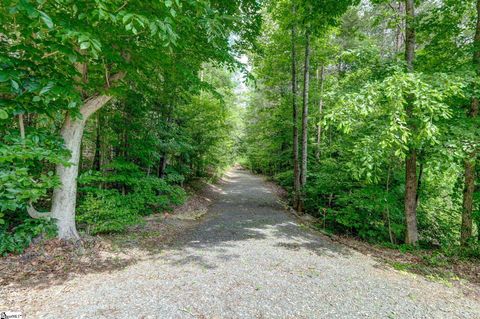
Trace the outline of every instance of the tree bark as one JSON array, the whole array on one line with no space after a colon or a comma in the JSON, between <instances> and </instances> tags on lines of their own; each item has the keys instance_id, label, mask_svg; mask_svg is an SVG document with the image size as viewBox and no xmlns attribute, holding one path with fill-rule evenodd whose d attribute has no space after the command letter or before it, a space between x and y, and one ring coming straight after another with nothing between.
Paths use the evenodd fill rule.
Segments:
<instances>
[{"instance_id":1,"label":"tree bark","mask_svg":"<svg viewBox=\"0 0 480 319\"><path fill-rule=\"evenodd\" d=\"M167 155L166 153L161 157L160 162L158 166L158 170L157 175L159 178L164 178L165 176L165 171L167 163Z\"/></svg>"},{"instance_id":2,"label":"tree bark","mask_svg":"<svg viewBox=\"0 0 480 319\"><path fill-rule=\"evenodd\" d=\"M300 179L301 197L299 203L298 211L303 213L304 207L305 188L307 181L307 174L308 152L308 114L309 92L309 84L310 76L309 78L310 60L310 35L308 30L305 35L306 44L305 45L304 77L303 97L302 124L302 153L301 164Z\"/></svg>"},{"instance_id":3,"label":"tree bark","mask_svg":"<svg viewBox=\"0 0 480 319\"><path fill-rule=\"evenodd\" d=\"M414 147L410 146L405 163L405 194L404 205L406 225L406 231L405 242L408 244L416 245L418 241L417 216L417 155ZM414 0L405 0L405 9L406 13L405 26L405 56L407 72L414 72L415 47L416 37L414 23L415 13ZM407 108L408 117L411 117L412 109L412 99L410 96Z\"/></svg>"},{"instance_id":4,"label":"tree bark","mask_svg":"<svg viewBox=\"0 0 480 319\"><path fill-rule=\"evenodd\" d=\"M416 39L416 33L414 24L415 14L415 7L414 0L405 0L405 10L406 14L405 25L405 56L407 67L407 72L413 72L414 70L415 51Z\"/></svg>"},{"instance_id":5,"label":"tree bark","mask_svg":"<svg viewBox=\"0 0 480 319\"><path fill-rule=\"evenodd\" d=\"M403 37L404 23L403 16L404 18L404 2L403 4L401 0L399 1L398 2L398 14L399 20L397 25L395 47L395 54L397 54L401 51L404 41Z\"/></svg>"},{"instance_id":6,"label":"tree bark","mask_svg":"<svg viewBox=\"0 0 480 319\"><path fill-rule=\"evenodd\" d=\"M384 223L385 223L388 230L390 242L395 245L395 239L392 231L391 224L390 216L389 201L388 196L389 198L390 189L391 169L389 165L387 172L386 187L385 206L385 210Z\"/></svg>"},{"instance_id":7,"label":"tree bark","mask_svg":"<svg viewBox=\"0 0 480 319\"><path fill-rule=\"evenodd\" d=\"M59 238L67 240L80 238L76 230L75 219L75 211L78 173L81 143L86 122L91 115L111 100L111 96L101 95L92 97L86 101L80 111L82 115L82 119L75 119L67 115L61 131L61 134L64 140L65 146L71 153L70 166L65 166L59 163L56 167L56 171L61 183L61 187L55 189L53 193L51 217L56 220Z\"/></svg>"},{"instance_id":8,"label":"tree bark","mask_svg":"<svg viewBox=\"0 0 480 319\"><path fill-rule=\"evenodd\" d=\"M101 119L99 114L97 114L96 123L96 132L95 147L94 160L93 158L92 168L93 170L100 171L101 167Z\"/></svg>"},{"instance_id":9,"label":"tree bark","mask_svg":"<svg viewBox=\"0 0 480 319\"><path fill-rule=\"evenodd\" d=\"M418 240L417 219L416 213L417 205L417 200L416 196L417 192L416 154L417 152L413 149L408 156L406 160L406 176L405 203L404 201L405 209L405 213L406 223L407 229L405 242L408 244L416 244Z\"/></svg>"},{"instance_id":10,"label":"tree bark","mask_svg":"<svg viewBox=\"0 0 480 319\"><path fill-rule=\"evenodd\" d=\"M293 207L296 209L298 208L300 192L300 176L299 161L298 128L298 117L297 94L297 80L296 67L297 69L296 60L296 31L295 26L292 26L291 34L292 46L292 53L291 51L292 59L292 70L291 68L292 76L292 92L293 130L293 160L294 182Z\"/></svg>"},{"instance_id":11,"label":"tree bark","mask_svg":"<svg viewBox=\"0 0 480 319\"><path fill-rule=\"evenodd\" d=\"M322 132L322 128L321 124L323 109L323 102L324 80L324 66L322 65L320 69L319 79L320 85L318 112L319 112L317 128L317 142L316 155L316 159L319 160L320 158L320 151Z\"/></svg>"},{"instance_id":12,"label":"tree bark","mask_svg":"<svg viewBox=\"0 0 480 319\"><path fill-rule=\"evenodd\" d=\"M477 154L474 150L468 157L465 162L465 182L463 196L462 223L461 226L461 244L466 245L472 236L473 222L472 214L473 210L473 195L475 190L476 170L476 160ZM473 63L477 75L480 75L480 0L477 0L477 16L476 31L474 39L474 44ZM473 118L477 117L479 112L479 99L475 95L472 99L469 115ZM480 229L478 229L478 237L480 240Z\"/></svg>"},{"instance_id":13,"label":"tree bark","mask_svg":"<svg viewBox=\"0 0 480 319\"><path fill-rule=\"evenodd\" d=\"M22 143L25 143L25 128L23 114L19 114L18 117L19 127L20 135Z\"/></svg>"},{"instance_id":14,"label":"tree bark","mask_svg":"<svg viewBox=\"0 0 480 319\"><path fill-rule=\"evenodd\" d=\"M419 199L422 185L422 181L424 169L424 167L423 163L420 163L418 173L417 181L416 198L416 207L418 207L419 203Z\"/></svg>"},{"instance_id":15,"label":"tree bark","mask_svg":"<svg viewBox=\"0 0 480 319\"><path fill-rule=\"evenodd\" d=\"M473 220L472 216L473 206L473 197L475 186L475 165L473 159L470 159L465 161L465 180L463 196L462 224L461 227L461 245L467 245L468 241L472 236Z\"/></svg>"}]
</instances>

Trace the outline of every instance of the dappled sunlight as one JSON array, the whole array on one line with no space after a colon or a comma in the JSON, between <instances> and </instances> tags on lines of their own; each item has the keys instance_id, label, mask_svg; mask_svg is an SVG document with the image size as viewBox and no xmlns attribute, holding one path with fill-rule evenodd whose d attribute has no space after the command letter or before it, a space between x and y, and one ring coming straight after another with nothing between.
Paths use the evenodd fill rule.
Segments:
<instances>
[{"instance_id":1,"label":"dappled sunlight","mask_svg":"<svg viewBox=\"0 0 480 319\"><path fill-rule=\"evenodd\" d=\"M290 253L303 250L313 253L318 256L340 256L349 257L352 253L349 249L336 245L329 240L317 234L313 234L300 227L293 217L285 210L276 196L268 187L260 183L261 179L246 172L237 171L229 173L230 178L223 186L224 193L214 204L210 209L210 214L194 233L185 234L185 239L173 247L176 252L166 256L167 261L174 265L189 265L193 263L202 268L214 268L220 266L219 260L227 261L244 258L253 258L259 253L258 246L262 246L285 250ZM239 250L245 251L243 255L234 252Z\"/></svg>"}]
</instances>

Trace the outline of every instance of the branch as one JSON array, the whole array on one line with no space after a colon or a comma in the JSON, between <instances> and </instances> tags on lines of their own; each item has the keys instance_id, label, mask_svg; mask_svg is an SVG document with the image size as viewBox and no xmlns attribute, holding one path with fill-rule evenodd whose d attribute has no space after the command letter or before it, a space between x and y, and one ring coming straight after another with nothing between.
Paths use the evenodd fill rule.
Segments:
<instances>
[{"instance_id":1,"label":"branch","mask_svg":"<svg viewBox=\"0 0 480 319\"><path fill-rule=\"evenodd\" d=\"M55 51L50 53L45 53L42 57L41 59L44 59L54 55L58 53L59 53L59 51Z\"/></svg>"},{"instance_id":2,"label":"branch","mask_svg":"<svg viewBox=\"0 0 480 319\"><path fill-rule=\"evenodd\" d=\"M112 99L112 96L108 95L95 95L86 100L83 106L81 107L80 112L83 116L84 120L86 120L94 113L106 104Z\"/></svg>"},{"instance_id":3,"label":"branch","mask_svg":"<svg viewBox=\"0 0 480 319\"><path fill-rule=\"evenodd\" d=\"M116 73L112 75L107 78L107 82L105 86L105 88L110 88L111 84L115 84L113 83L116 82L120 81L126 76L126 72L121 71L121 72Z\"/></svg>"},{"instance_id":4,"label":"branch","mask_svg":"<svg viewBox=\"0 0 480 319\"><path fill-rule=\"evenodd\" d=\"M87 73L88 71L88 66L86 62L75 62L74 65L75 68L81 75L82 76L76 79L79 82L87 83L88 81Z\"/></svg>"},{"instance_id":5,"label":"branch","mask_svg":"<svg viewBox=\"0 0 480 319\"><path fill-rule=\"evenodd\" d=\"M27 207L27 211L30 216L31 217L35 219L39 219L51 217L51 212L38 212L33 206L31 202L30 201Z\"/></svg>"},{"instance_id":6,"label":"branch","mask_svg":"<svg viewBox=\"0 0 480 319\"><path fill-rule=\"evenodd\" d=\"M101 108L106 104L112 99L112 95L105 95L107 94L99 95L98 94L89 98L85 101L83 106L81 107L80 112L83 116L84 120L88 119L91 115ZM126 72L118 72L108 78L107 83L104 87L108 89L110 85L121 80L126 76Z\"/></svg>"},{"instance_id":7,"label":"branch","mask_svg":"<svg viewBox=\"0 0 480 319\"><path fill-rule=\"evenodd\" d=\"M19 122L19 127L20 133L22 144L25 144L25 128L24 123L23 114L20 113L18 116Z\"/></svg>"},{"instance_id":8,"label":"branch","mask_svg":"<svg viewBox=\"0 0 480 319\"><path fill-rule=\"evenodd\" d=\"M123 9L128 3L128 1L125 1L123 5L116 10L115 13L116 13Z\"/></svg>"}]
</instances>

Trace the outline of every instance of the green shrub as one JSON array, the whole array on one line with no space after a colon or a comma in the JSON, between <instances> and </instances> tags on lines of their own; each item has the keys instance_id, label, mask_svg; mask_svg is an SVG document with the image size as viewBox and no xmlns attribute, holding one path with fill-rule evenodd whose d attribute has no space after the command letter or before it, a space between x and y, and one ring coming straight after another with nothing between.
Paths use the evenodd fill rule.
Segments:
<instances>
[{"instance_id":1,"label":"green shrub","mask_svg":"<svg viewBox=\"0 0 480 319\"><path fill-rule=\"evenodd\" d=\"M15 133L10 132L0 137L0 213L9 212L13 212L20 213L28 202L35 202L47 194L48 190L59 185L59 182L53 171L53 165L59 163L68 164L68 152L62 148L62 141L39 129L36 135L29 135L23 140ZM40 170L41 165L48 163L45 170Z\"/></svg>"},{"instance_id":2,"label":"green shrub","mask_svg":"<svg viewBox=\"0 0 480 319\"><path fill-rule=\"evenodd\" d=\"M52 238L56 235L56 226L51 220L41 219L32 219L27 217L22 223L15 227L8 229L8 224L3 224L0 228L0 255L4 256L10 253L18 254L23 252L28 247L29 247L33 239L37 237L42 236L47 239Z\"/></svg>"},{"instance_id":3,"label":"green shrub","mask_svg":"<svg viewBox=\"0 0 480 319\"><path fill-rule=\"evenodd\" d=\"M129 226L139 223L141 219L138 212L125 205L123 196L115 190L98 190L98 191L88 193L82 200L77 210L77 221L81 227L85 229L87 233L94 235L100 233L112 233L124 231Z\"/></svg>"},{"instance_id":4,"label":"green shrub","mask_svg":"<svg viewBox=\"0 0 480 319\"><path fill-rule=\"evenodd\" d=\"M177 186L169 185L166 180L153 177L144 177L132 185L132 191L124 197L130 208L139 211L142 215L147 215L153 212L158 211L170 210L173 205L178 205L184 202L186 195L183 189Z\"/></svg>"},{"instance_id":5,"label":"green shrub","mask_svg":"<svg viewBox=\"0 0 480 319\"><path fill-rule=\"evenodd\" d=\"M468 245L464 247L460 247L456 245L445 246L441 248L442 253L449 257L457 259L471 260L480 261L480 243L472 238Z\"/></svg>"},{"instance_id":6,"label":"green shrub","mask_svg":"<svg viewBox=\"0 0 480 319\"><path fill-rule=\"evenodd\" d=\"M295 183L294 182L293 170L289 170L287 171L278 173L273 177L274 181L278 183L278 184L286 189L290 189L294 188L291 186Z\"/></svg>"},{"instance_id":7,"label":"green shrub","mask_svg":"<svg viewBox=\"0 0 480 319\"><path fill-rule=\"evenodd\" d=\"M173 184L184 180L179 175L169 174L164 180L153 176L147 176L135 164L119 160L108 165L105 172L88 171L79 178L80 190L83 195L80 200L77 217L80 226L91 234L120 232L124 231L127 227L141 222L141 216L172 209L174 205L182 204L186 197L185 191L180 187Z\"/></svg>"}]
</instances>

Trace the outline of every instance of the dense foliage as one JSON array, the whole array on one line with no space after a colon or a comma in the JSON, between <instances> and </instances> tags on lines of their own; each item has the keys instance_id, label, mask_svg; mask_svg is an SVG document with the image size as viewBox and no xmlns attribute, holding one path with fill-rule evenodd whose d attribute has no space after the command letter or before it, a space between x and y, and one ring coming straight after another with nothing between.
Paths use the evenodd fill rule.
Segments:
<instances>
[{"instance_id":1,"label":"dense foliage","mask_svg":"<svg viewBox=\"0 0 480 319\"><path fill-rule=\"evenodd\" d=\"M292 154L307 149L308 161L307 182L302 188L305 211L320 218L320 227L326 230L346 233L371 241L401 244L406 240L406 216L405 211L406 183L405 164L415 153L414 178L416 193L415 204L420 244L430 247L479 244L480 231L478 155L480 131L478 113L478 66L477 53L480 48L476 1L422 1L411 18L407 13L406 6L414 4L409 1L365 1L353 5L340 17L333 16L329 25L316 28L304 24L304 12L298 7L308 6L308 2L286 1L273 1L266 12L260 43L261 51L251 54L254 75L258 79L246 113L245 162L252 170L270 175L290 191L295 202L295 159ZM295 128L302 125L300 117L292 119L292 102L300 104L310 96L306 146L295 150ZM412 21L416 32L415 58L411 68L406 68L409 56L405 54L408 25ZM296 75L304 67L313 81L305 81L309 77ZM308 46L311 52L310 62L303 53ZM469 197L473 193L473 205L469 205ZM310 94L297 94L303 90ZM311 34L307 42L305 34Z\"/></svg>"},{"instance_id":2,"label":"dense foliage","mask_svg":"<svg viewBox=\"0 0 480 319\"><path fill-rule=\"evenodd\" d=\"M0 254L21 251L36 238L56 236L62 239L78 239L79 235L118 232L142 221L142 216L171 209L185 200L184 184L194 179L217 176L240 155L250 169L270 175L289 191L294 209L317 216L324 231L336 231L379 242L449 248L461 245L475 256L480 241L479 166L480 1L348 0L174 0L160 1L86 0L4 0L0 7ZM246 90L235 83L240 77L254 79L247 104L244 108ZM248 56L251 66L239 63Z\"/></svg>"},{"instance_id":3,"label":"dense foliage","mask_svg":"<svg viewBox=\"0 0 480 319\"><path fill-rule=\"evenodd\" d=\"M69 239L78 237L77 230L91 234L117 232L141 221L141 216L170 209L185 200L184 183L199 177L212 177L233 162L237 147L235 132L239 125L233 73L242 69L237 57L243 52L253 48L260 21L257 2L253 0L223 1L141 1L97 0L79 2L68 0L41 1L31 0L6 0L0 4L0 180L0 254L20 251L42 233L52 236L56 230L60 238ZM38 212L33 206L39 207L50 212Z\"/></svg>"}]
</instances>

